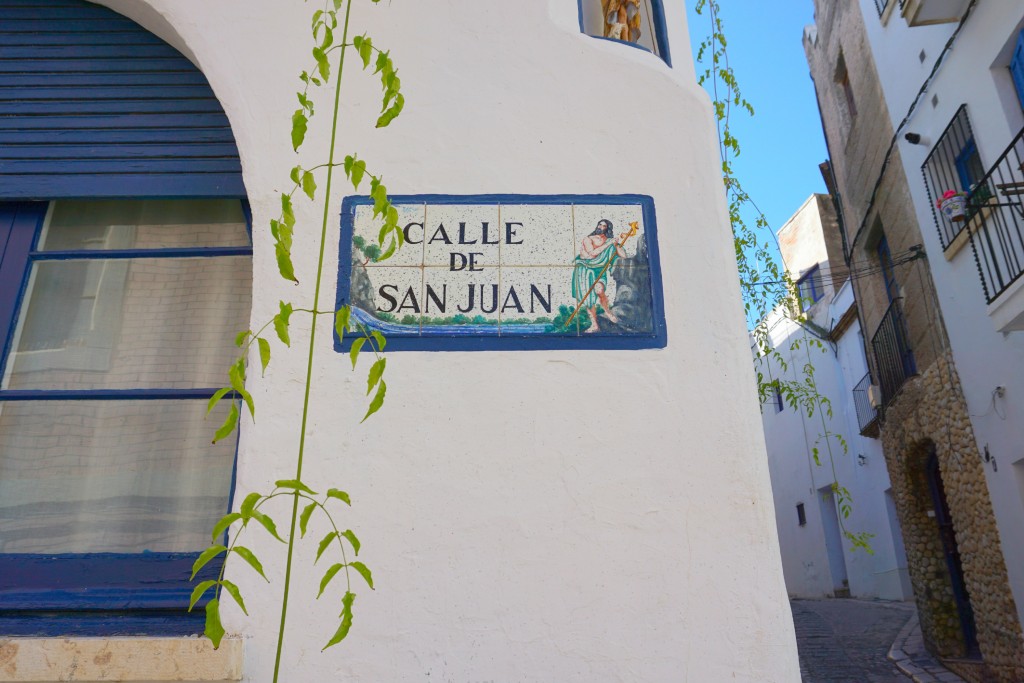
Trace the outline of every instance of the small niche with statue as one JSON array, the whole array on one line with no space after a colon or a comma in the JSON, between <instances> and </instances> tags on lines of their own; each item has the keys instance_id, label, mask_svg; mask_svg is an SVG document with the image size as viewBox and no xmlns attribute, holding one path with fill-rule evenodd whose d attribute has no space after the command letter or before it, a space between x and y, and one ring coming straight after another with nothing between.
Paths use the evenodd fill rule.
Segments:
<instances>
[{"instance_id":1,"label":"small niche with statue","mask_svg":"<svg viewBox=\"0 0 1024 683\"><path fill-rule=\"evenodd\" d=\"M661 0L579 0L581 31L587 35L626 43L645 50L662 58L667 63L671 65L665 33L665 22Z\"/></svg>"}]
</instances>

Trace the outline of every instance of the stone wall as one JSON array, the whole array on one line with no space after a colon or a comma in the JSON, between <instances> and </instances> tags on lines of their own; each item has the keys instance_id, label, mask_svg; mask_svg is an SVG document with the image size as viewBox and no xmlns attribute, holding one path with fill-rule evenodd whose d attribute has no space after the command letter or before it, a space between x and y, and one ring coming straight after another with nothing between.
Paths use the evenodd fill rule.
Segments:
<instances>
[{"instance_id":1,"label":"stone wall","mask_svg":"<svg viewBox=\"0 0 1024 683\"><path fill-rule=\"evenodd\" d=\"M976 625L979 648L992 677L1002 683L1018 683L1024 679L1024 642L1008 580L981 459L969 419L969 414L950 355L946 353L917 377L911 379L885 412L882 439L908 558L908 564L924 637L931 651L948 658L967 655L924 465L932 448L937 455Z\"/></svg>"}]
</instances>

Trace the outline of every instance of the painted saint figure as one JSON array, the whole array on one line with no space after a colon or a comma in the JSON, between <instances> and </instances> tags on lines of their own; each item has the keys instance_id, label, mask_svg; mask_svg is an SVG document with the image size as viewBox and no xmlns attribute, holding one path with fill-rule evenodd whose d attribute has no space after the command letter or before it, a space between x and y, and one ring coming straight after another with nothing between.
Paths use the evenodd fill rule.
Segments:
<instances>
[{"instance_id":1,"label":"painted saint figure","mask_svg":"<svg viewBox=\"0 0 1024 683\"><path fill-rule=\"evenodd\" d=\"M613 322L617 322L606 293L608 267L616 255L623 259L627 256L620 245L625 238L625 234L615 238L612 222L605 218L598 222L594 231L583 239L579 253L574 262L572 285L572 296L578 302L578 306L586 310L591 322L587 332L600 331L597 316L597 304L601 305L607 318Z\"/></svg>"},{"instance_id":2,"label":"painted saint figure","mask_svg":"<svg viewBox=\"0 0 1024 683\"><path fill-rule=\"evenodd\" d=\"M604 37L631 42L638 42L641 33L640 24L640 12L638 0L601 0L605 26Z\"/></svg>"}]
</instances>

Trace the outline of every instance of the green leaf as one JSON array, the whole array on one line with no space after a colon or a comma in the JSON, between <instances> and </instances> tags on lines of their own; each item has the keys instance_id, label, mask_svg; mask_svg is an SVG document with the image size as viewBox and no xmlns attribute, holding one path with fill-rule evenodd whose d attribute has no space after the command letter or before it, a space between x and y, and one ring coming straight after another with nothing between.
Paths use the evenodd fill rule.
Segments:
<instances>
[{"instance_id":1,"label":"green leaf","mask_svg":"<svg viewBox=\"0 0 1024 683\"><path fill-rule=\"evenodd\" d=\"M352 546L354 550L355 555L358 556L359 551L361 547L361 544L356 536L352 530L346 530L340 534L349 541Z\"/></svg>"},{"instance_id":2,"label":"green leaf","mask_svg":"<svg viewBox=\"0 0 1024 683\"><path fill-rule=\"evenodd\" d=\"M397 243L393 238L384 253L379 256L376 260L378 262L384 261L391 257L394 253L397 247Z\"/></svg>"},{"instance_id":3,"label":"green leaf","mask_svg":"<svg viewBox=\"0 0 1024 683\"><path fill-rule=\"evenodd\" d=\"M206 608L206 619L204 633L211 641L215 649L218 649L225 632L220 620L218 599L214 598L207 603Z\"/></svg>"},{"instance_id":4,"label":"green leaf","mask_svg":"<svg viewBox=\"0 0 1024 683\"><path fill-rule=\"evenodd\" d=\"M237 425L239 414L238 405L232 401L230 408L229 413L225 421L216 432L212 443L219 441L230 435Z\"/></svg>"},{"instance_id":5,"label":"green leaf","mask_svg":"<svg viewBox=\"0 0 1024 683\"><path fill-rule=\"evenodd\" d=\"M357 48L364 65L364 69L369 66L372 55L372 39L369 37L365 37L360 46Z\"/></svg>"},{"instance_id":6,"label":"green leaf","mask_svg":"<svg viewBox=\"0 0 1024 683\"><path fill-rule=\"evenodd\" d=\"M209 415L212 410L216 405L226 394L232 390L229 386L221 389L219 389L209 400L207 409L206 414Z\"/></svg>"},{"instance_id":7,"label":"green leaf","mask_svg":"<svg viewBox=\"0 0 1024 683\"><path fill-rule=\"evenodd\" d=\"M253 399L251 395L248 391L243 388L238 391L246 405L254 421L255 421L255 408Z\"/></svg>"},{"instance_id":8,"label":"green leaf","mask_svg":"<svg viewBox=\"0 0 1024 683\"><path fill-rule=\"evenodd\" d=\"M334 41L333 32L330 27L324 24L324 37L320 44L321 49L326 50L332 45Z\"/></svg>"},{"instance_id":9,"label":"green leaf","mask_svg":"<svg viewBox=\"0 0 1024 683\"><path fill-rule=\"evenodd\" d=\"M338 537L338 532L332 531L327 534L321 541L319 545L317 555L314 563L316 563L329 546L334 538Z\"/></svg>"},{"instance_id":10,"label":"green leaf","mask_svg":"<svg viewBox=\"0 0 1024 683\"><path fill-rule=\"evenodd\" d=\"M289 176L293 183L297 185L301 184L301 175L303 171L301 165L297 165L291 169Z\"/></svg>"},{"instance_id":11,"label":"green leaf","mask_svg":"<svg viewBox=\"0 0 1024 683\"><path fill-rule=\"evenodd\" d=\"M191 612L194 606L206 591L218 582L215 580L206 580L197 585L193 590L190 600L188 611Z\"/></svg>"},{"instance_id":12,"label":"green leaf","mask_svg":"<svg viewBox=\"0 0 1024 683\"><path fill-rule=\"evenodd\" d=\"M322 651L340 642L346 637L350 630L353 621L352 610L352 606L356 595L347 591L343 599L343 609L341 615L342 620L338 629L332 638L324 647Z\"/></svg>"},{"instance_id":13,"label":"green leaf","mask_svg":"<svg viewBox=\"0 0 1024 683\"><path fill-rule=\"evenodd\" d=\"M290 319L293 309L292 304L279 301L280 312L274 316L273 322L275 330L279 338L285 345L290 347L289 327Z\"/></svg>"},{"instance_id":14,"label":"green leaf","mask_svg":"<svg viewBox=\"0 0 1024 683\"><path fill-rule=\"evenodd\" d=\"M249 330L245 330L237 334L235 340L235 345L240 348L243 346L246 340L251 333Z\"/></svg>"},{"instance_id":15,"label":"green leaf","mask_svg":"<svg viewBox=\"0 0 1024 683\"><path fill-rule=\"evenodd\" d=\"M380 409L383 405L386 393L386 384L383 380L379 383L377 391L368 408L368 410L361 423L366 421L369 417Z\"/></svg>"},{"instance_id":16,"label":"green leaf","mask_svg":"<svg viewBox=\"0 0 1024 683\"><path fill-rule=\"evenodd\" d=\"M404 107L405 100L403 94L398 94L393 105L380 115L376 124L376 128L382 128L388 126L401 112Z\"/></svg>"},{"instance_id":17,"label":"green leaf","mask_svg":"<svg viewBox=\"0 0 1024 683\"><path fill-rule=\"evenodd\" d=\"M252 551L245 547L241 546L236 546L231 550L238 555L244 560L262 577L269 583L269 580L264 573L263 567Z\"/></svg>"},{"instance_id":18,"label":"green leaf","mask_svg":"<svg viewBox=\"0 0 1024 683\"><path fill-rule=\"evenodd\" d=\"M387 340L381 332L377 330L372 330L371 335L377 343L378 349L379 351L383 351L387 343Z\"/></svg>"},{"instance_id":19,"label":"green leaf","mask_svg":"<svg viewBox=\"0 0 1024 683\"><path fill-rule=\"evenodd\" d=\"M357 571L365 580L371 589L374 589L371 571L368 567L361 562L355 561L349 564L349 566Z\"/></svg>"},{"instance_id":20,"label":"green leaf","mask_svg":"<svg viewBox=\"0 0 1024 683\"><path fill-rule=\"evenodd\" d=\"M311 200L315 198L316 184L314 176L312 172L306 171L302 177L301 183L303 191Z\"/></svg>"},{"instance_id":21,"label":"green leaf","mask_svg":"<svg viewBox=\"0 0 1024 683\"><path fill-rule=\"evenodd\" d=\"M357 190L365 174L366 168L365 161L357 160L352 164L351 175L351 180L355 189Z\"/></svg>"},{"instance_id":22,"label":"green leaf","mask_svg":"<svg viewBox=\"0 0 1024 683\"><path fill-rule=\"evenodd\" d=\"M244 613L248 616L248 613L237 585L225 579L221 579L221 584L226 591L231 595Z\"/></svg>"},{"instance_id":23,"label":"green leaf","mask_svg":"<svg viewBox=\"0 0 1024 683\"><path fill-rule=\"evenodd\" d=\"M294 272L294 266L292 262L289 249L283 241L278 241L275 246L276 259L280 274L285 279L294 282L298 282Z\"/></svg>"},{"instance_id":24,"label":"green leaf","mask_svg":"<svg viewBox=\"0 0 1024 683\"><path fill-rule=\"evenodd\" d=\"M251 517L258 522L276 539L283 543L285 542L278 533L275 522L267 515L258 511L254 510Z\"/></svg>"},{"instance_id":25,"label":"green leaf","mask_svg":"<svg viewBox=\"0 0 1024 683\"><path fill-rule=\"evenodd\" d=\"M293 489L307 493L311 495L317 495L315 491L314 491L297 479L290 480L279 480L275 482L275 486L281 488Z\"/></svg>"},{"instance_id":26,"label":"green leaf","mask_svg":"<svg viewBox=\"0 0 1024 683\"><path fill-rule=\"evenodd\" d=\"M237 391L239 391L244 388L245 374L245 369L244 358L239 358L229 369L229 378L231 386Z\"/></svg>"},{"instance_id":27,"label":"green leaf","mask_svg":"<svg viewBox=\"0 0 1024 683\"><path fill-rule=\"evenodd\" d=\"M198 558L194 562L190 579L194 578L197 573L201 569L214 558L228 549L225 546L220 544L214 544L202 552Z\"/></svg>"},{"instance_id":28,"label":"green leaf","mask_svg":"<svg viewBox=\"0 0 1024 683\"><path fill-rule=\"evenodd\" d=\"M269 342L265 339L259 336L257 339L261 364L261 371L265 376L265 371L270 361L271 355L271 350Z\"/></svg>"},{"instance_id":29,"label":"green leaf","mask_svg":"<svg viewBox=\"0 0 1024 683\"><path fill-rule=\"evenodd\" d=\"M335 498L342 501L351 507L351 502L350 497L348 493L334 488L330 488L325 495L329 498Z\"/></svg>"},{"instance_id":30,"label":"green leaf","mask_svg":"<svg viewBox=\"0 0 1024 683\"><path fill-rule=\"evenodd\" d=\"M292 120L292 125L291 138L293 146L293 150L297 152L298 148L302 145L307 131L308 123L308 119L303 108L299 108L293 113Z\"/></svg>"},{"instance_id":31,"label":"green leaf","mask_svg":"<svg viewBox=\"0 0 1024 683\"><path fill-rule=\"evenodd\" d=\"M368 377L368 381L367 396L371 392L378 382L383 374L386 364L386 358L381 358L375 362L371 368Z\"/></svg>"},{"instance_id":32,"label":"green leaf","mask_svg":"<svg viewBox=\"0 0 1024 683\"><path fill-rule=\"evenodd\" d=\"M317 503L311 502L305 507L300 515L299 521L300 529L300 538L305 536L308 524L311 517L317 506Z\"/></svg>"},{"instance_id":33,"label":"green leaf","mask_svg":"<svg viewBox=\"0 0 1024 683\"><path fill-rule=\"evenodd\" d=\"M256 505L263 497L261 493L253 492L246 496L240 507L240 513L242 517L246 521L251 518Z\"/></svg>"},{"instance_id":34,"label":"green leaf","mask_svg":"<svg viewBox=\"0 0 1024 683\"><path fill-rule=\"evenodd\" d=\"M211 533L211 541L216 542L217 538L223 534L233 523L242 519L241 513L237 512L233 512L227 514L220 519L214 526Z\"/></svg>"},{"instance_id":35,"label":"green leaf","mask_svg":"<svg viewBox=\"0 0 1024 683\"><path fill-rule=\"evenodd\" d=\"M296 221L294 211L293 204L291 198L288 194L281 194L282 212L282 220L284 224L290 228L294 226Z\"/></svg>"},{"instance_id":36,"label":"green leaf","mask_svg":"<svg viewBox=\"0 0 1024 683\"><path fill-rule=\"evenodd\" d=\"M338 336L339 340L343 340L344 335L348 328L351 310L349 306L345 305L340 308L336 311L335 322L335 330Z\"/></svg>"},{"instance_id":37,"label":"green leaf","mask_svg":"<svg viewBox=\"0 0 1024 683\"><path fill-rule=\"evenodd\" d=\"M367 339L366 337L362 337L353 341L349 353L354 371L357 362L358 356L362 347L365 343Z\"/></svg>"},{"instance_id":38,"label":"green leaf","mask_svg":"<svg viewBox=\"0 0 1024 683\"><path fill-rule=\"evenodd\" d=\"M311 26L315 27L324 13L324 10L318 10L313 14Z\"/></svg>"},{"instance_id":39,"label":"green leaf","mask_svg":"<svg viewBox=\"0 0 1024 683\"><path fill-rule=\"evenodd\" d=\"M317 596L317 600L321 596L331 580L345 565L341 563L336 563L329 568L321 580L319 592Z\"/></svg>"},{"instance_id":40,"label":"green leaf","mask_svg":"<svg viewBox=\"0 0 1024 683\"><path fill-rule=\"evenodd\" d=\"M374 73L380 72L386 69L390 61L389 55L389 51L385 52L379 52L376 60Z\"/></svg>"},{"instance_id":41,"label":"green leaf","mask_svg":"<svg viewBox=\"0 0 1024 683\"><path fill-rule=\"evenodd\" d=\"M328 80L330 75L330 63L324 50L316 46L312 51L313 56L317 63L318 70L321 76L324 81Z\"/></svg>"}]
</instances>

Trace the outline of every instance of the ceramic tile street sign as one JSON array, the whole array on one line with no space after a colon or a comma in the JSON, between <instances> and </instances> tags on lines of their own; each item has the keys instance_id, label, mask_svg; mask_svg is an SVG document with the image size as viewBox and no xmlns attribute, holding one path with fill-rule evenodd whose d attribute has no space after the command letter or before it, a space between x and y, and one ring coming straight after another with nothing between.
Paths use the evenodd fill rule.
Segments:
<instances>
[{"instance_id":1,"label":"ceramic tile street sign","mask_svg":"<svg viewBox=\"0 0 1024 683\"><path fill-rule=\"evenodd\" d=\"M469 196L425 195L393 198L407 243L388 260L377 261L381 251L376 241L381 221L374 218L371 199L351 196L343 202L337 303L352 305L352 320L370 330L380 330L389 337L389 350L463 350L585 348L648 348L665 346L665 330L653 200L640 195L485 195ZM348 348L335 339L338 351Z\"/></svg>"}]
</instances>

